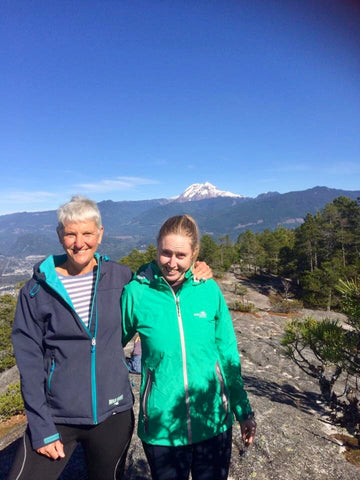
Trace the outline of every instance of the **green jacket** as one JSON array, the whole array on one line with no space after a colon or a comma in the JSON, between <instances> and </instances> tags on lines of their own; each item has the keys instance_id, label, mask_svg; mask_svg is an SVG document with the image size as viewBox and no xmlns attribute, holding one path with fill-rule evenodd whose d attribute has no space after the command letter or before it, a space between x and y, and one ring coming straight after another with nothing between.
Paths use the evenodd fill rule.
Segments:
<instances>
[{"instance_id":1,"label":"green jacket","mask_svg":"<svg viewBox=\"0 0 360 480\"><path fill-rule=\"evenodd\" d=\"M138 435L146 443L169 446L187 445L205 440L226 431L233 424L233 413L240 422L252 411L243 384L237 343L230 315L224 299L214 280L196 282L189 270L186 275L186 279L176 294L162 276L155 261L140 268L133 280L125 287L122 297L124 346L139 331L142 344L142 373Z\"/></svg>"}]
</instances>

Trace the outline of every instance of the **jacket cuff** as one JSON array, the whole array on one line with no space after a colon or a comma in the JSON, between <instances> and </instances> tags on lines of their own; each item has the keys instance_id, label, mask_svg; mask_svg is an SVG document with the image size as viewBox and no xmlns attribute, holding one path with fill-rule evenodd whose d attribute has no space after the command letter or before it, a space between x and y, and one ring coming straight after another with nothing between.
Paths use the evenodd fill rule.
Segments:
<instances>
[{"instance_id":1,"label":"jacket cuff","mask_svg":"<svg viewBox=\"0 0 360 480\"><path fill-rule=\"evenodd\" d=\"M252 408L246 409L242 409L242 408L238 406L234 409L234 413L237 421L241 422L246 420L250 418L254 418L255 416L254 412L250 409Z\"/></svg>"},{"instance_id":2,"label":"jacket cuff","mask_svg":"<svg viewBox=\"0 0 360 480\"><path fill-rule=\"evenodd\" d=\"M241 416L241 420L239 420L239 422L243 422L243 421L251 419L251 420L255 420L255 414L252 410L252 412L245 414Z\"/></svg>"},{"instance_id":3,"label":"jacket cuff","mask_svg":"<svg viewBox=\"0 0 360 480\"><path fill-rule=\"evenodd\" d=\"M42 439L32 439L32 446L34 450L35 450L42 447L47 445L60 439L60 437L59 433L56 433L56 434L46 437Z\"/></svg>"}]
</instances>

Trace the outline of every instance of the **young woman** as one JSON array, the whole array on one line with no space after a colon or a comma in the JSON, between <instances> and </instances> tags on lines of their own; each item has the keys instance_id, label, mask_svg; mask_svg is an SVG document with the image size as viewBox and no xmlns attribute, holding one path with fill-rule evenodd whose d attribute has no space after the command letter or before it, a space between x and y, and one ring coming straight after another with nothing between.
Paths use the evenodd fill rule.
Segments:
<instances>
[{"instance_id":1,"label":"young woman","mask_svg":"<svg viewBox=\"0 0 360 480\"><path fill-rule=\"evenodd\" d=\"M123 312L123 345L127 343L137 331L140 335L142 346L142 377L138 434L142 441L151 470L153 480L187 480L191 471L193 480L225 480L228 475L231 452L231 441L233 414L240 423L242 436L246 445L251 444L255 436L256 423L243 385L236 339L230 315L221 292L213 280L196 281L190 270L199 250L199 235L197 225L191 217L184 215L170 218L164 223L159 232L157 261L141 267L133 281L125 287L122 298Z\"/></svg>"}]
</instances>

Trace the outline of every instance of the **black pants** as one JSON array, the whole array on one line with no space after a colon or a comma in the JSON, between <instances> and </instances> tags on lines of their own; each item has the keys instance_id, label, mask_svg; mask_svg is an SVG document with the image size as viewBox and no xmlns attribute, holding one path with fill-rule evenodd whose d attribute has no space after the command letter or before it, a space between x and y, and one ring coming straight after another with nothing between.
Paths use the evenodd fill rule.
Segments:
<instances>
[{"instance_id":1,"label":"black pants","mask_svg":"<svg viewBox=\"0 0 360 480\"><path fill-rule=\"evenodd\" d=\"M153 480L188 480L191 471L192 480L227 480L231 456L232 436L232 428L225 432L217 436L204 441L191 445L176 447L171 447L152 445L143 442L144 450L149 463Z\"/></svg>"},{"instance_id":2,"label":"black pants","mask_svg":"<svg viewBox=\"0 0 360 480\"><path fill-rule=\"evenodd\" d=\"M83 445L88 469L89 480L112 480L122 478L125 466L126 455L134 428L134 417L132 409L112 415L100 424L93 426L63 425L57 424L57 429L61 436L61 440L64 445L65 458L56 460L51 459L33 450L31 444L28 431L26 431L17 452L9 475L8 480L54 480L59 477L79 442Z\"/></svg>"}]
</instances>

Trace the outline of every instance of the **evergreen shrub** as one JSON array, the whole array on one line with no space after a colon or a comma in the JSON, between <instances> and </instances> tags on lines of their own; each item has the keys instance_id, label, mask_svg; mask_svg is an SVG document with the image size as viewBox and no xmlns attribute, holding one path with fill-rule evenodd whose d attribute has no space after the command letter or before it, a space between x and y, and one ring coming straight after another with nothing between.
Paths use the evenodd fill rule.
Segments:
<instances>
[{"instance_id":1,"label":"evergreen shrub","mask_svg":"<svg viewBox=\"0 0 360 480\"><path fill-rule=\"evenodd\" d=\"M0 395L0 422L14 415L24 413L24 406L20 388L20 383L13 383L8 386L7 390L4 394Z\"/></svg>"},{"instance_id":2,"label":"evergreen shrub","mask_svg":"<svg viewBox=\"0 0 360 480\"><path fill-rule=\"evenodd\" d=\"M279 313L295 313L299 311L304 307L302 301L293 299L284 299L281 295L277 294L271 294L269 297L270 304L273 311Z\"/></svg>"},{"instance_id":3,"label":"evergreen shrub","mask_svg":"<svg viewBox=\"0 0 360 480\"><path fill-rule=\"evenodd\" d=\"M236 301L230 304L229 305L229 309L234 311L247 312L253 312L256 310L254 304L250 302L246 302Z\"/></svg>"}]
</instances>

